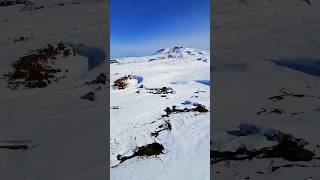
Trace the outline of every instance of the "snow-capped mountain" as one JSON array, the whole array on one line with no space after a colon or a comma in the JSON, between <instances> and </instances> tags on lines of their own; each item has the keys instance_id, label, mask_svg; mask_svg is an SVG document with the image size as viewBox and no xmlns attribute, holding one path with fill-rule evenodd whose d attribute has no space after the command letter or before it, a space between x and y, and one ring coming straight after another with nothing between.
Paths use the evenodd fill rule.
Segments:
<instances>
[{"instance_id":1,"label":"snow-capped mountain","mask_svg":"<svg viewBox=\"0 0 320 180\"><path fill-rule=\"evenodd\" d=\"M171 48L166 48L158 50L157 52L152 55L139 57L135 57L115 58L110 59L110 63L124 62L128 63L129 62L146 61L150 62L155 61L159 61L166 62L164 61L170 62L183 60L184 61L197 61L208 62L209 60L208 58L210 55L209 51L200 49L183 47L169 47Z\"/></svg>"},{"instance_id":2,"label":"snow-capped mountain","mask_svg":"<svg viewBox=\"0 0 320 180\"><path fill-rule=\"evenodd\" d=\"M197 49L193 48L181 47L174 47L170 48L167 48L158 50L154 55L159 55L160 57L173 58L182 58L198 56L205 56L209 55L209 52L205 50Z\"/></svg>"},{"instance_id":3,"label":"snow-capped mountain","mask_svg":"<svg viewBox=\"0 0 320 180\"><path fill-rule=\"evenodd\" d=\"M153 179L162 180L173 179L196 180L210 180L209 165L209 137L210 115L210 64L197 58L210 59L210 55L204 51L191 48L182 48L167 48L159 51L155 54L150 56L138 57L116 58L110 66L110 91L111 104L110 117L111 135L110 140L111 180L137 179L142 180Z\"/></svg>"}]
</instances>

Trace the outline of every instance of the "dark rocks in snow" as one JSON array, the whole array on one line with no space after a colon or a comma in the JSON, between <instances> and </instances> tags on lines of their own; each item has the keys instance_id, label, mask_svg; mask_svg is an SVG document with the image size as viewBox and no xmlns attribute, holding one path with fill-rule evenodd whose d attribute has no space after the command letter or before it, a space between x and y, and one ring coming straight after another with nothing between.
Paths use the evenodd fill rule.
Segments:
<instances>
[{"instance_id":1,"label":"dark rocks in snow","mask_svg":"<svg viewBox=\"0 0 320 180\"><path fill-rule=\"evenodd\" d=\"M127 75L125 76L124 76L120 78L115 81L114 82L113 86L111 86L115 89L126 89L128 85L127 81L130 79L132 79L132 76L128 75Z\"/></svg>"},{"instance_id":2,"label":"dark rocks in snow","mask_svg":"<svg viewBox=\"0 0 320 180\"><path fill-rule=\"evenodd\" d=\"M172 111L170 107L165 107L167 108L163 111L165 111L167 115L169 115L173 112Z\"/></svg>"},{"instance_id":3,"label":"dark rocks in snow","mask_svg":"<svg viewBox=\"0 0 320 180\"><path fill-rule=\"evenodd\" d=\"M279 108L275 108L273 109L269 112L267 113L269 114L273 113L278 114L282 114L282 113L286 111L284 110Z\"/></svg>"},{"instance_id":4,"label":"dark rocks in snow","mask_svg":"<svg viewBox=\"0 0 320 180\"><path fill-rule=\"evenodd\" d=\"M290 114L292 115L290 116L301 115L299 114L304 114L304 112L294 112Z\"/></svg>"},{"instance_id":5,"label":"dark rocks in snow","mask_svg":"<svg viewBox=\"0 0 320 180\"><path fill-rule=\"evenodd\" d=\"M29 146L27 145L6 145L4 146L0 146L0 149L17 150L25 150L29 149Z\"/></svg>"},{"instance_id":6,"label":"dark rocks in snow","mask_svg":"<svg viewBox=\"0 0 320 180\"><path fill-rule=\"evenodd\" d=\"M71 50L69 49L65 49L67 50L64 50L62 54L66 57L67 57L71 54Z\"/></svg>"},{"instance_id":7,"label":"dark rocks in snow","mask_svg":"<svg viewBox=\"0 0 320 180\"><path fill-rule=\"evenodd\" d=\"M293 135L276 130L272 129L263 130L259 128L252 125L243 125L243 128L239 128L239 132L238 136L245 136L255 134L261 134L265 135L267 139L272 141L276 141L279 143L276 145L259 149L249 150L245 148L239 148L235 151L217 151L215 150L210 152L211 159L214 164L221 161L238 160L252 160L253 158L262 159L282 158L288 161L309 161L313 160L315 156L314 152L308 150L304 148L308 143L300 138L295 138Z\"/></svg>"},{"instance_id":8,"label":"dark rocks in snow","mask_svg":"<svg viewBox=\"0 0 320 180\"><path fill-rule=\"evenodd\" d=\"M279 144L274 146L268 147L263 148L255 150L248 150L245 148L239 148L235 151L234 152L228 151L222 151L224 152L216 151L212 151L210 152L211 160L215 163L222 161L237 160L252 160L253 158L262 159L282 158L288 161L310 161L314 159L315 154L312 152L303 148L303 147L298 146L294 143L290 143L286 144Z\"/></svg>"},{"instance_id":9,"label":"dark rocks in snow","mask_svg":"<svg viewBox=\"0 0 320 180\"><path fill-rule=\"evenodd\" d=\"M261 110L256 113L257 115L268 114L281 114L285 113L285 110L280 108L272 108L269 110L265 109L267 108L262 108L262 110Z\"/></svg>"},{"instance_id":10,"label":"dark rocks in snow","mask_svg":"<svg viewBox=\"0 0 320 180\"><path fill-rule=\"evenodd\" d=\"M158 136L160 132L167 130L171 131L172 127L170 121L164 121L166 122L158 127L162 129L156 131L152 133L151 132L151 136L157 137Z\"/></svg>"},{"instance_id":11,"label":"dark rocks in snow","mask_svg":"<svg viewBox=\"0 0 320 180\"><path fill-rule=\"evenodd\" d=\"M57 56L61 55L68 49L61 49L61 44L63 43L58 43L57 47L52 46L54 45L48 44L46 48L38 49L33 53L22 57L16 62L12 64L13 72L6 73L5 76L8 82L8 88L15 89L20 87L31 88L42 88L47 87L50 83L54 81L56 82L60 79L64 78L65 76L57 74L61 74L62 70L60 68L56 68L52 67L55 63Z\"/></svg>"},{"instance_id":12,"label":"dark rocks in snow","mask_svg":"<svg viewBox=\"0 0 320 180\"><path fill-rule=\"evenodd\" d=\"M110 59L109 63L111 64L116 63L120 63L116 60L112 59Z\"/></svg>"},{"instance_id":13,"label":"dark rocks in snow","mask_svg":"<svg viewBox=\"0 0 320 180\"><path fill-rule=\"evenodd\" d=\"M200 104L196 104L196 107L190 110L197 112L208 112L208 108L207 110L205 106Z\"/></svg>"},{"instance_id":14,"label":"dark rocks in snow","mask_svg":"<svg viewBox=\"0 0 320 180\"><path fill-rule=\"evenodd\" d=\"M82 96L81 95L81 99L85 99L91 101L95 101L97 98L94 92L88 92L88 93Z\"/></svg>"},{"instance_id":15,"label":"dark rocks in snow","mask_svg":"<svg viewBox=\"0 0 320 180\"><path fill-rule=\"evenodd\" d=\"M201 104L195 103L194 106L196 107L192 108L188 109L188 108L181 109L177 109L176 106L172 106L172 108L168 107L164 110L166 113L166 115L162 115L163 117L167 117L171 115L169 114L175 113L179 113L192 112L196 112L205 113L210 111L205 107L205 106Z\"/></svg>"},{"instance_id":16,"label":"dark rocks in snow","mask_svg":"<svg viewBox=\"0 0 320 180\"><path fill-rule=\"evenodd\" d=\"M107 77L104 73L100 73L96 78L96 81L97 83L106 84L107 78Z\"/></svg>"},{"instance_id":17,"label":"dark rocks in snow","mask_svg":"<svg viewBox=\"0 0 320 180\"><path fill-rule=\"evenodd\" d=\"M111 109L120 109L120 107L118 106L112 106Z\"/></svg>"},{"instance_id":18,"label":"dark rocks in snow","mask_svg":"<svg viewBox=\"0 0 320 180\"><path fill-rule=\"evenodd\" d=\"M278 96L273 96L268 98L269 100L278 101L285 99L284 98L284 96L282 95L276 95Z\"/></svg>"},{"instance_id":19,"label":"dark rocks in snow","mask_svg":"<svg viewBox=\"0 0 320 180\"><path fill-rule=\"evenodd\" d=\"M163 154L164 147L160 144L156 142L149 144L139 147L137 147L134 151L133 155L129 156L124 156L119 154L117 155L117 159L122 163L127 160L136 157L143 157L159 155Z\"/></svg>"},{"instance_id":20,"label":"dark rocks in snow","mask_svg":"<svg viewBox=\"0 0 320 180\"><path fill-rule=\"evenodd\" d=\"M26 0L4 0L0 1L0 7L10 6L20 4L26 5L30 5L34 4L30 1Z\"/></svg>"},{"instance_id":21,"label":"dark rocks in snow","mask_svg":"<svg viewBox=\"0 0 320 180\"><path fill-rule=\"evenodd\" d=\"M148 62L155 61L157 59L151 58L153 59L149 59Z\"/></svg>"},{"instance_id":22,"label":"dark rocks in snow","mask_svg":"<svg viewBox=\"0 0 320 180\"><path fill-rule=\"evenodd\" d=\"M176 92L170 87L163 87L161 88L146 88L147 91L148 89L148 93L157 94L173 94Z\"/></svg>"},{"instance_id":23,"label":"dark rocks in snow","mask_svg":"<svg viewBox=\"0 0 320 180\"><path fill-rule=\"evenodd\" d=\"M299 164L287 164L285 165L278 166L274 166L271 168L271 172L274 172L282 168L297 167L308 167L310 166Z\"/></svg>"},{"instance_id":24,"label":"dark rocks in snow","mask_svg":"<svg viewBox=\"0 0 320 180\"><path fill-rule=\"evenodd\" d=\"M263 109L259 111L255 114L258 114L259 115L267 112L267 109L263 108L261 108Z\"/></svg>"},{"instance_id":25,"label":"dark rocks in snow","mask_svg":"<svg viewBox=\"0 0 320 180\"><path fill-rule=\"evenodd\" d=\"M307 98L305 97L314 98L320 98L319 96L317 96L305 94L294 93L285 91L284 89L281 89L279 92L283 93L280 95L272 96L268 98L270 100L275 101L273 102L284 100L285 97L289 97L302 98Z\"/></svg>"},{"instance_id":26,"label":"dark rocks in snow","mask_svg":"<svg viewBox=\"0 0 320 180\"><path fill-rule=\"evenodd\" d=\"M14 43L27 41L33 39L33 37L27 37L21 36L19 37L14 39L13 41Z\"/></svg>"},{"instance_id":27,"label":"dark rocks in snow","mask_svg":"<svg viewBox=\"0 0 320 180\"><path fill-rule=\"evenodd\" d=\"M107 81L109 81L109 79L107 79L107 77L106 73L101 73L95 78L96 79L88 82L85 82L86 85L94 85L101 84L106 85ZM100 86L95 90L101 90L101 86Z\"/></svg>"},{"instance_id":28,"label":"dark rocks in snow","mask_svg":"<svg viewBox=\"0 0 320 180\"><path fill-rule=\"evenodd\" d=\"M35 147L36 146L32 145L29 144L33 142L29 140L7 140L5 141L1 141L0 145L0 149L15 150L27 150L33 148L31 147Z\"/></svg>"},{"instance_id":29,"label":"dark rocks in snow","mask_svg":"<svg viewBox=\"0 0 320 180\"><path fill-rule=\"evenodd\" d=\"M198 91L193 92L196 94L201 93L205 93L207 91L196 90Z\"/></svg>"}]
</instances>

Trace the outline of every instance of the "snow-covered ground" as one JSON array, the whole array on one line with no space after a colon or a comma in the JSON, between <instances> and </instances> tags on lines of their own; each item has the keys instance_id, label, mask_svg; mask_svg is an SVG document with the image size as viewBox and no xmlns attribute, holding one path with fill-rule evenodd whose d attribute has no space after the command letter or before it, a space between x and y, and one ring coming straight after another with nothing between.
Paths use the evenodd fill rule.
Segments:
<instances>
[{"instance_id":1,"label":"snow-covered ground","mask_svg":"<svg viewBox=\"0 0 320 180\"><path fill-rule=\"evenodd\" d=\"M210 55L208 51L182 47L174 47L160 50L153 55L141 57L113 58L110 67L110 96L111 102L110 123L111 131L110 140L111 180L137 179L142 180L153 179L162 180L173 179L196 180L210 180L209 140L210 116L210 86L209 82L210 72ZM122 161L121 157L129 157L136 154L139 148L148 146L148 144L158 143L163 148L160 152L148 155L135 156ZM124 77L128 77L123 81L125 84L125 88L114 87L115 82ZM169 113L168 108L173 112L175 108L182 111ZM198 106L201 106L203 111L194 109Z\"/></svg>"},{"instance_id":2,"label":"snow-covered ground","mask_svg":"<svg viewBox=\"0 0 320 180\"><path fill-rule=\"evenodd\" d=\"M5 0L0 1L0 28L0 118L0 179L7 180L51 180L64 179L68 180L107 179L106 169L107 165L107 139L106 135L108 90L107 84L92 82L101 73L107 73L107 64L103 62L107 52L106 39L107 1L85 0L29 0L33 3L4 6ZM61 78L57 82L53 81L47 86L42 88L23 88L13 89L7 88L8 82L4 74L14 71L12 64L17 62L20 58L37 52L37 49L47 48L47 43L56 47L58 42L64 42L67 48L75 50L76 55L71 54L65 57L61 54L57 55L55 59L51 59L55 64L47 63L48 66L61 69ZM96 97L95 102L80 98L88 92L94 92ZM8 149L14 147L18 149Z\"/></svg>"},{"instance_id":3,"label":"snow-covered ground","mask_svg":"<svg viewBox=\"0 0 320 180\"><path fill-rule=\"evenodd\" d=\"M234 152L241 147L251 151L261 150L266 147L270 148L282 142L267 138L263 133L245 133L240 136L235 134L239 132L238 127L253 124L250 131L257 129L269 128L278 131L291 134L294 138L300 138L309 143L302 148L315 154L313 158L305 161L280 158L264 158L254 157L253 159L220 161L212 164L211 169L213 179L290 179L294 180L303 179L320 179L320 163L318 159L320 155L319 142L319 108L320 104L319 81L320 38L317 33L320 29L320 6L319 1L284 0L272 1L258 0L254 1L248 0L241 1L233 0L215 0L213 4L214 11L213 30L214 38L212 60L213 65L212 72L214 84L213 89L213 115L211 133L212 142L210 149L221 152ZM288 149L287 154L291 154Z\"/></svg>"}]
</instances>

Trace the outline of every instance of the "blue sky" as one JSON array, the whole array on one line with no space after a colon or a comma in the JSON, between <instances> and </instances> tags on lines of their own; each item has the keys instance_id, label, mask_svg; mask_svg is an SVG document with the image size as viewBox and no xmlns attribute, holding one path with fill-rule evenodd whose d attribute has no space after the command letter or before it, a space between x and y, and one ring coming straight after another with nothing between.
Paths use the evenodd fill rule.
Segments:
<instances>
[{"instance_id":1,"label":"blue sky","mask_svg":"<svg viewBox=\"0 0 320 180\"><path fill-rule=\"evenodd\" d=\"M162 48L178 46L192 47L196 48L207 49L209 50L210 46L210 0L128 0L110 0L110 29L111 57L134 56L150 55Z\"/></svg>"}]
</instances>

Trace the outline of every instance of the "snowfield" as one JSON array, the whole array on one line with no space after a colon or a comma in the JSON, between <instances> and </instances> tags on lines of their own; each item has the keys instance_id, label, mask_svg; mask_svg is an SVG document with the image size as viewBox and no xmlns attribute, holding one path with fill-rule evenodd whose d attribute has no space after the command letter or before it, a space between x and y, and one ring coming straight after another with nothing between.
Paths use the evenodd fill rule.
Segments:
<instances>
[{"instance_id":1,"label":"snowfield","mask_svg":"<svg viewBox=\"0 0 320 180\"><path fill-rule=\"evenodd\" d=\"M111 130L110 143L111 180L137 179L142 180L153 179L160 180L173 179L196 180L210 180L209 140L210 124L210 74L209 51L182 47L174 47L160 50L152 56L138 57L113 58L111 62L115 62L110 65L110 97L111 101L110 124ZM120 79L124 79L125 88L114 85ZM141 153L142 149L150 146L148 153ZM151 144L157 144L158 149L152 148Z\"/></svg>"}]
</instances>

